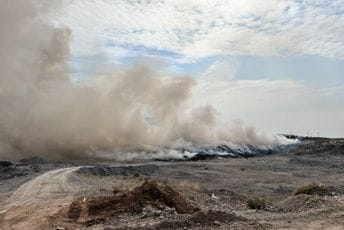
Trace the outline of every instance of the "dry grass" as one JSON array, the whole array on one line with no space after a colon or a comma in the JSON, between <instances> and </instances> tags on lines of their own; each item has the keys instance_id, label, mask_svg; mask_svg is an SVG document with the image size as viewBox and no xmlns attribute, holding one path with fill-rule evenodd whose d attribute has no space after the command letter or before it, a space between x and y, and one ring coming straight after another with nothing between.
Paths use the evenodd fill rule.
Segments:
<instances>
[{"instance_id":1,"label":"dry grass","mask_svg":"<svg viewBox=\"0 0 344 230\"><path fill-rule=\"evenodd\" d=\"M329 186L321 185L314 183L311 184L299 187L294 193L294 195L304 194L313 195L319 195L321 196L332 195L334 194L334 190L333 188Z\"/></svg>"},{"instance_id":2,"label":"dry grass","mask_svg":"<svg viewBox=\"0 0 344 230\"><path fill-rule=\"evenodd\" d=\"M256 197L253 197L247 200L247 207L251 209L262 210L260 209L265 209L267 205L265 199Z\"/></svg>"}]
</instances>

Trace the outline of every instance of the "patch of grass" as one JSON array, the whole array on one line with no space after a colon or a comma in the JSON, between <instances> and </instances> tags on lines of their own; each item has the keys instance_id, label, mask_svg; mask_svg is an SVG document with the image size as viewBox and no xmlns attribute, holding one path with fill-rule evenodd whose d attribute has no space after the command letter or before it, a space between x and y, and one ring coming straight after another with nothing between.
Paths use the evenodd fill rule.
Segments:
<instances>
[{"instance_id":1,"label":"patch of grass","mask_svg":"<svg viewBox=\"0 0 344 230\"><path fill-rule=\"evenodd\" d=\"M329 195L333 195L333 189L331 189L331 187L323 185L315 184L317 183L313 183L311 184L299 187L294 193L294 195L304 194L313 195L318 195L322 196Z\"/></svg>"},{"instance_id":2,"label":"patch of grass","mask_svg":"<svg viewBox=\"0 0 344 230\"><path fill-rule=\"evenodd\" d=\"M265 199L256 197L253 197L247 200L247 207L250 209L254 209L258 210L265 209L267 205Z\"/></svg>"}]
</instances>

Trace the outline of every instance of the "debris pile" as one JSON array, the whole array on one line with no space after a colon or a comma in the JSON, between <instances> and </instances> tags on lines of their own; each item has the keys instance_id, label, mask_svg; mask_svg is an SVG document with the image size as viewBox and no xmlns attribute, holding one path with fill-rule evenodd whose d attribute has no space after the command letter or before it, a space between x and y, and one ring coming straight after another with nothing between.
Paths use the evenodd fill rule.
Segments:
<instances>
[{"instance_id":1,"label":"debris pile","mask_svg":"<svg viewBox=\"0 0 344 230\"><path fill-rule=\"evenodd\" d=\"M192 214L201 210L190 202L179 193L169 186L167 185L161 185L154 181L145 181L142 185L137 187L130 191L122 191L114 190L114 194L111 196L104 196L87 198L79 198L70 205L68 212L68 217L73 220L80 223L80 222L91 225L106 221L117 215L125 213L128 214L138 214L142 213L145 207L149 205L156 209L161 210L168 208L174 208L178 214Z\"/></svg>"}]
</instances>

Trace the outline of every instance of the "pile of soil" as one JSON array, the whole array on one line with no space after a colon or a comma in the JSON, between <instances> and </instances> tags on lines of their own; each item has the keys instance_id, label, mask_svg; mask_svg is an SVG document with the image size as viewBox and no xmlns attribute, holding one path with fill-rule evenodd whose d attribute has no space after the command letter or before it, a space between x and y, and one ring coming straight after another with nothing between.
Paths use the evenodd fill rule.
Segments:
<instances>
[{"instance_id":1,"label":"pile of soil","mask_svg":"<svg viewBox=\"0 0 344 230\"><path fill-rule=\"evenodd\" d=\"M292 196L282 201L277 204L277 210L280 212L302 212L312 210L321 209L325 207L330 208L337 207L337 203L334 201L325 197L319 196L315 196L304 194L299 194L301 195Z\"/></svg>"},{"instance_id":2,"label":"pile of soil","mask_svg":"<svg viewBox=\"0 0 344 230\"><path fill-rule=\"evenodd\" d=\"M312 183L313 184L306 185L298 188L294 193L294 195L305 194L311 195L328 196L333 196L340 195L344 194L344 187L342 186L336 186L324 185Z\"/></svg>"},{"instance_id":3,"label":"pile of soil","mask_svg":"<svg viewBox=\"0 0 344 230\"><path fill-rule=\"evenodd\" d=\"M149 205L157 209L162 210L166 208L174 208L178 214L192 214L198 212L200 209L184 198L180 193L176 191L168 185L161 185L154 181L145 181L142 185L137 187L130 191L114 191L114 195L110 196L92 197L87 199L83 198L79 198L70 205L68 212L68 217L74 221L83 222L89 225L97 224L97 223L105 221L117 215L125 213L130 214L141 214L145 206Z\"/></svg>"}]
</instances>

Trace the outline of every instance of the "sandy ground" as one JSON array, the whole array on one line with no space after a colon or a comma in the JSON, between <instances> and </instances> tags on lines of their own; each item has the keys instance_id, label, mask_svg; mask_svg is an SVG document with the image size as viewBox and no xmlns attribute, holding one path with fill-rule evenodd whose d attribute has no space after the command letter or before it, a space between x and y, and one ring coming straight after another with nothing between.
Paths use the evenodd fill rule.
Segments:
<instances>
[{"instance_id":1,"label":"sandy ground","mask_svg":"<svg viewBox=\"0 0 344 230\"><path fill-rule=\"evenodd\" d=\"M0 201L0 229L128 229L167 228L220 229L344 229L344 140L307 140L302 144L291 150L272 155L260 157L181 162L161 162L157 161L133 162L132 167L120 167L119 163L104 162L94 167L96 163L56 164L48 167L46 163L34 164L40 166L41 170L1 180ZM80 197L86 200L90 197L112 194L112 190L129 190L140 185L147 179L156 180L163 184L167 184L177 190L191 202L204 210L215 210L227 213L226 217L217 219L204 225L193 215L182 215L168 211L158 211L147 208L144 213L135 214L129 213L117 216L105 222L88 226L81 222L74 222L68 219L66 213L71 202ZM313 183L334 187L333 193L325 195L309 195L305 194L293 195L298 188ZM249 208L247 204L254 196L265 202L265 207L257 210ZM230 219L229 213L245 219L235 218ZM85 169L83 164L92 166Z\"/></svg>"}]
</instances>

